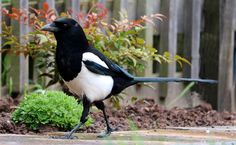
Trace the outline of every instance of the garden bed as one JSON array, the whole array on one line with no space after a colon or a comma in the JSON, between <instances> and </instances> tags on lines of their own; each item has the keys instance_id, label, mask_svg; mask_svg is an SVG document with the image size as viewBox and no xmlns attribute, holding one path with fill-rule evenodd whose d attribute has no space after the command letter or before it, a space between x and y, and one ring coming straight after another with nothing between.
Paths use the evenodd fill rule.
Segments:
<instances>
[{"instance_id":1,"label":"garden bed","mask_svg":"<svg viewBox=\"0 0 236 145\"><path fill-rule=\"evenodd\" d=\"M146 99L144 100L140 100L133 104L123 107L119 110L110 108L107 109L107 113L112 127L116 128L120 131L132 130L141 129L152 129L165 128L170 126L177 127L185 127L208 126L227 126L236 125L236 113L232 113L224 112L220 113L212 109L212 107L208 104L203 104L199 106L192 108L180 109L182 108L175 108L168 110L157 104L151 99ZM41 127L39 131L35 132L29 129L26 125L22 124L15 124L10 120L11 113L19 102L9 98L4 100L0 98L0 133L28 134L41 133L55 131L64 131L66 130L61 130L55 127L45 126ZM82 132L98 133L106 128L105 123L102 112L98 111L92 111L91 114L92 118L94 118L94 123L89 127L85 127L79 131Z\"/></svg>"}]
</instances>

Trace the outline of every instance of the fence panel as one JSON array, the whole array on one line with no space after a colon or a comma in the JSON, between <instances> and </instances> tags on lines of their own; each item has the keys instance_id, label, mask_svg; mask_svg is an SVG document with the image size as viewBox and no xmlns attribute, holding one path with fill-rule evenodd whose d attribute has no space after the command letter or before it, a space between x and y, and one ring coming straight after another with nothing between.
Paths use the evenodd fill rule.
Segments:
<instances>
[{"instance_id":1,"label":"fence panel","mask_svg":"<svg viewBox=\"0 0 236 145\"><path fill-rule=\"evenodd\" d=\"M161 24L160 46L161 50L160 51L163 55L164 51L168 51L172 56L176 55L177 43L177 9L176 4L177 4L175 0L163 0L165 1L161 1L161 13L165 15L166 16L168 20ZM160 74L161 76L165 76L174 77L176 72L176 64L174 63L170 63L172 64L162 64L160 67ZM167 97L171 96L175 96L175 90L174 83L169 83L167 84L161 84L160 87L161 93L160 91L160 96Z\"/></svg>"},{"instance_id":2,"label":"fence panel","mask_svg":"<svg viewBox=\"0 0 236 145\"><path fill-rule=\"evenodd\" d=\"M12 91L13 95L17 95L18 93L23 92L24 88L28 85L29 78L28 74L29 69L28 62L28 57L26 57L22 54L19 55L21 56L16 56L13 54L9 54L9 58L11 59L11 69L9 73L11 77L10 79L11 79L13 83L11 87L12 87ZM28 31L28 25L27 21L25 24L22 20L23 20L23 16L20 23L15 20L11 20L11 24L13 27L13 32L18 38L19 36L20 42L21 44L25 44L27 40L24 38L23 37ZM25 11L26 13L28 10L28 0L21 0L17 1L12 1L12 7L15 7Z\"/></svg>"},{"instance_id":3,"label":"fence panel","mask_svg":"<svg viewBox=\"0 0 236 145\"><path fill-rule=\"evenodd\" d=\"M137 11L137 17L140 17L144 15L149 15L153 13L154 12L153 7L154 1L146 0L138 0ZM153 36L154 32L153 25L149 23L146 23L147 30L146 28L143 34L143 36L145 40L147 45L152 46L153 46ZM152 74L152 69L153 71L152 66L153 68L152 63L154 63L150 60L149 60L146 65L144 75L149 76L153 75Z\"/></svg>"},{"instance_id":4,"label":"fence panel","mask_svg":"<svg viewBox=\"0 0 236 145\"><path fill-rule=\"evenodd\" d=\"M120 13L126 13L127 11L128 5L128 1L126 0L116 0L114 1L113 2L113 18L118 19L120 19Z\"/></svg>"},{"instance_id":5,"label":"fence panel","mask_svg":"<svg viewBox=\"0 0 236 145\"><path fill-rule=\"evenodd\" d=\"M80 13L80 3L81 5L80 0L67 0L65 1L66 5L66 11L71 10L72 12L72 18L76 19L76 15L79 11Z\"/></svg>"},{"instance_id":6,"label":"fence panel","mask_svg":"<svg viewBox=\"0 0 236 145\"><path fill-rule=\"evenodd\" d=\"M184 44L185 57L189 60L190 60L192 65L191 68L190 68L187 63L185 69L185 75L183 76L195 78L199 78L199 74L200 66L199 61L200 63L200 56L199 52L200 48L200 39L201 25L201 21L202 7L203 1L201 0L194 1L192 0L185 0L185 25L185 37Z\"/></svg>"},{"instance_id":7,"label":"fence panel","mask_svg":"<svg viewBox=\"0 0 236 145\"><path fill-rule=\"evenodd\" d=\"M218 109L221 111L226 111L224 110L231 111L236 111L235 104L236 106L235 101L233 79L233 64L234 44L234 13L236 2L235 0L222 0L221 3L222 8L221 6L220 25L221 23L220 32L220 42L219 71L218 100Z\"/></svg>"},{"instance_id":8,"label":"fence panel","mask_svg":"<svg viewBox=\"0 0 236 145\"><path fill-rule=\"evenodd\" d=\"M23 91L25 86L27 86L29 82L29 60L27 55L25 58L24 54L20 54L20 83L19 85L20 91ZM20 23L20 39L20 43L23 44L27 43L27 40L26 39L21 37L22 36L23 36L29 32L29 26L28 21L23 22L25 23ZM25 10L28 15L29 4L28 0L20 0L20 9ZM21 20L23 21L24 18L22 16Z\"/></svg>"},{"instance_id":9,"label":"fence panel","mask_svg":"<svg viewBox=\"0 0 236 145\"><path fill-rule=\"evenodd\" d=\"M0 53L0 99L2 96L2 53ZM0 35L2 32L2 14L0 14ZM0 50L1 52L2 44L2 37L0 37ZM1 0L0 1L0 10L2 10L2 4Z\"/></svg>"},{"instance_id":10,"label":"fence panel","mask_svg":"<svg viewBox=\"0 0 236 145\"><path fill-rule=\"evenodd\" d=\"M235 87L232 80L233 75L232 73L233 50L233 33L236 27L235 15L236 11L234 7L236 4L233 0L220 0L221 4L219 6L219 1L201 0L184 0L186 10L185 13L186 14L184 23L186 28L184 32L185 33L184 48L186 50L187 58L191 60L192 66L185 66L189 68L187 71L189 77L197 78L199 77L215 79L219 78L219 86L216 92L217 87L213 85L200 86L200 90L205 99L213 105L213 108L223 110L235 110L236 101L235 94L233 90ZM168 19L165 21L160 23L160 49L160 54L167 50L171 55L175 55L177 50L177 33L181 33L177 25L179 14L178 16L178 1L174 0L159 0L155 1L149 0L115 0L111 1L105 0L99 0L97 1L110 8L109 18L115 18L119 19L119 12L124 10L128 12L128 19L134 19L143 15L147 15L159 11L160 6L160 13L164 14ZM11 56L12 66L10 74L12 76L14 84L13 89L14 92L22 92L29 79L29 73L28 58L21 54L19 57ZM62 0L61 3L64 2L66 10L72 10L72 17L76 19L76 13L81 12L87 12L90 5L88 1L76 0ZM160 65L160 75L174 77L176 74L176 63L165 65ZM160 96L168 97L169 96L176 96L173 83L169 83L167 84L161 84L159 90L161 90ZM11 20L11 24L14 28L15 35L22 36L29 31L28 25L22 24L18 25L18 22ZM152 26L148 24L146 30L143 35L148 45L153 45L153 36L155 32ZM28 10L29 4L29 0L12 0L11 2L12 6L23 9ZM43 2L47 2L52 9L55 9L56 0L39 0L39 8L42 8ZM152 75L152 62L150 61L146 67L145 75L149 76ZM200 37L201 23L204 23L203 33ZM219 39L219 17L221 24L220 33L221 39ZM21 38L20 43L26 43L25 39ZM203 22L200 15L204 14L205 19ZM2 57L0 53L0 62L2 65ZM2 14L0 17L0 23L2 22ZM218 100L216 102L216 97L218 91ZM2 72L1 64L0 66L0 72ZM1 30L2 25L0 25L0 34ZM0 46L2 40L0 37ZM218 51L220 45L220 54ZM218 61L218 53L220 58ZM219 68L219 76L217 70ZM1 2L0 0L0 6L2 6ZM221 11L218 10L222 7ZM181 10L182 5L180 7Z\"/></svg>"}]
</instances>

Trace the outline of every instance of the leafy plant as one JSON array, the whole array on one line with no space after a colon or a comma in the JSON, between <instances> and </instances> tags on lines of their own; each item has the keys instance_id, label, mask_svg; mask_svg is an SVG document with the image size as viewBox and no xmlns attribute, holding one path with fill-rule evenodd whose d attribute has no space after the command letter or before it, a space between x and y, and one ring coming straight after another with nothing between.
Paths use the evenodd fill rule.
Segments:
<instances>
[{"instance_id":1,"label":"leafy plant","mask_svg":"<svg viewBox=\"0 0 236 145\"><path fill-rule=\"evenodd\" d=\"M182 66L182 62L189 63L186 59L178 55L172 56L167 52L159 54L156 49L151 46L147 45L146 41L141 37L142 32L146 29L145 23L150 23L154 25L154 20L158 20L162 21L165 17L160 14L144 15L138 20L128 20L126 15L122 15L120 20L113 19L112 23L107 23L107 17L108 11L102 4L94 4L86 14L82 13L76 13L77 21L82 25L90 44L102 52L107 57L117 64L122 66L132 73L136 74L143 71L147 62L151 60L155 60L160 63L177 61ZM57 70L54 57L55 53L56 43L54 36L50 33L41 31L40 28L47 23L54 21L57 16L53 10L49 8L48 4L44 3L42 9L31 8L29 12L20 9L12 8L11 12L5 9L1 12L8 17L25 25L28 21L31 28L32 26L32 31L21 38L27 40L26 43L19 43L19 38L14 35L12 27L3 24L3 32L1 35L5 40L4 46L11 45L11 49L2 49L2 52L13 53L17 55L19 54L23 54L32 58L33 62L36 62L35 68L39 74L37 80L35 80L34 84L39 84L44 87L47 87L56 83L59 82L63 84ZM110 99L119 109L119 103L122 96ZM62 12L58 17L71 17L71 12ZM49 82L41 78L49 78Z\"/></svg>"},{"instance_id":2,"label":"leafy plant","mask_svg":"<svg viewBox=\"0 0 236 145\"><path fill-rule=\"evenodd\" d=\"M77 13L77 20L82 26L91 45L100 50L105 55L113 61L118 64L130 70L128 71L135 73L143 70L146 63L150 59L158 61L159 63L166 62L176 61L180 63L185 62L189 63L187 60L177 55L172 57L167 51L163 55L159 54L155 48L147 45L144 39L139 36L146 28L144 23L150 23L154 24L153 19L163 20L164 16L160 14L154 14L146 16L143 16L138 20L129 21L124 15L120 20L115 20L110 24L106 22L106 19L108 10L100 4L94 4L87 14ZM11 49L3 49L3 51L18 54L22 53L31 56L38 64L36 65L41 76L49 77L51 79L47 85L48 86L58 82L60 78L57 71L54 58L56 43L54 36L50 33L40 31L40 28L47 23L51 22L56 19L56 14L53 10L49 8L48 4L44 3L42 9L36 9L32 8L28 16L26 11L12 8L12 13L5 9L1 10L4 14L12 19L16 20L20 23L25 23L29 21L29 24L34 30L22 37L28 40L26 44L21 44L16 36L12 34L12 28L9 26L3 25L4 29L2 35L5 39L5 45L12 45ZM60 17L71 17L70 12L60 14ZM46 66L47 70L41 69Z\"/></svg>"},{"instance_id":3,"label":"leafy plant","mask_svg":"<svg viewBox=\"0 0 236 145\"><path fill-rule=\"evenodd\" d=\"M17 123L23 123L27 125L34 130L37 130L41 125L45 125L46 124L58 127L64 129L70 129L76 125L78 123L80 118L82 114L83 107L82 105L77 103L77 100L73 97L68 96L62 92L58 91L40 91L42 92L32 93L26 96L17 109L13 112L12 116L12 120ZM86 121L87 126L91 124L92 120L89 116L87 123Z\"/></svg>"}]
</instances>

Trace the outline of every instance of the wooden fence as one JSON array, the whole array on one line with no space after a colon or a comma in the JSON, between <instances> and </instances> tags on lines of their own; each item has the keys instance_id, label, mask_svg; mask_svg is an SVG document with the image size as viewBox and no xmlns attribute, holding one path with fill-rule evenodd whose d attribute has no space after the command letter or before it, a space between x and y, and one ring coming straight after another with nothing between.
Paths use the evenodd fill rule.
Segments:
<instances>
[{"instance_id":1,"label":"wooden fence","mask_svg":"<svg viewBox=\"0 0 236 145\"><path fill-rule=\"evenodd\" d=\"M205 85L199 84L196 90L203 96L205 100L212 104L214 108L222 111L226 110L231 111L236 111L235 82L234 77L235 79L235 57L234 34L236 27L235 23L236 13L236 0L148 0L99 0L97 1L105 5L109 10L110 19L113 17L119 18L118 11L127 11L129 19L135 19L143 15L158 13L164 14L168 19L163 22L158 24L158 31L154 30L157 28L151 25L147 25L148 28L143 35L148 45L154 45L160 52L169 51L171 55L180 54L191 61L191 67L186 65L184 67L183 76L195 78L206 78L219 80L218 85ZM65 11L71 9L77 12L87 10L88 2L85 0L41 0L37 1L27 0L13 0L9 3L0 3L1 7L17 7L23 9L28 9L30 5L41 7L43 2L47 1L50 7L57 10L59 9ZM22 55L18 58L16 57L12 57L12 62L14 66L11 70L12 76L14 76L14 91L19 92L23 91L25 85L27 85L29 81L29 60ZM176 76L178 68L175 63L162 65L150 61L147 65L144 75ZM175 93L173 85L175 83L169 83L160 85L160 96L168 97L175 96ZM19 35L21 36L30 31L27 25L19 25ZM2 15L0 15L0 22L5 20L2 19ZM24 40L20 40L21 43L25 43ZM0 53L0 64L2 60ZM2 72L1 65L0 67L0 72ZM12 22L11 25L17 25ZM0 34L1 32L1 25L0 27Z\"/></svg>"}]
</instances>

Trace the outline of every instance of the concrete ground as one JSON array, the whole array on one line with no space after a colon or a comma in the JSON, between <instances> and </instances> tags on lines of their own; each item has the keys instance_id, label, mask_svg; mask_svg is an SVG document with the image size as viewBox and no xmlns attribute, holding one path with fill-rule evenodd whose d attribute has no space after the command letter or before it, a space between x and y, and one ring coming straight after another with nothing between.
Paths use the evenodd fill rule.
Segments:
<instances>
[{"instance_id":1,"label":"concrete ground","mask_svg":"<svg viewBox=\"0 0 236 145\"><path fill-rule=\"evenodd\" d=\"M98 134L79 133L75 134L79 139L68 140L60 139L51 139L50 136L56 136L65 134L61 132L52 133L48 133L44 135L25 135L3 134L0 135L0 145L90 145L94 144L99 145L156 145L154 144L161 145L236 145L236 126L234 127L217 127L211 128L213 127L179 128L174 128L162 129L146 131L132 131L114 132L111 136L106 138L100 139L95 136Z\"/></svg>"}]
</instances>

